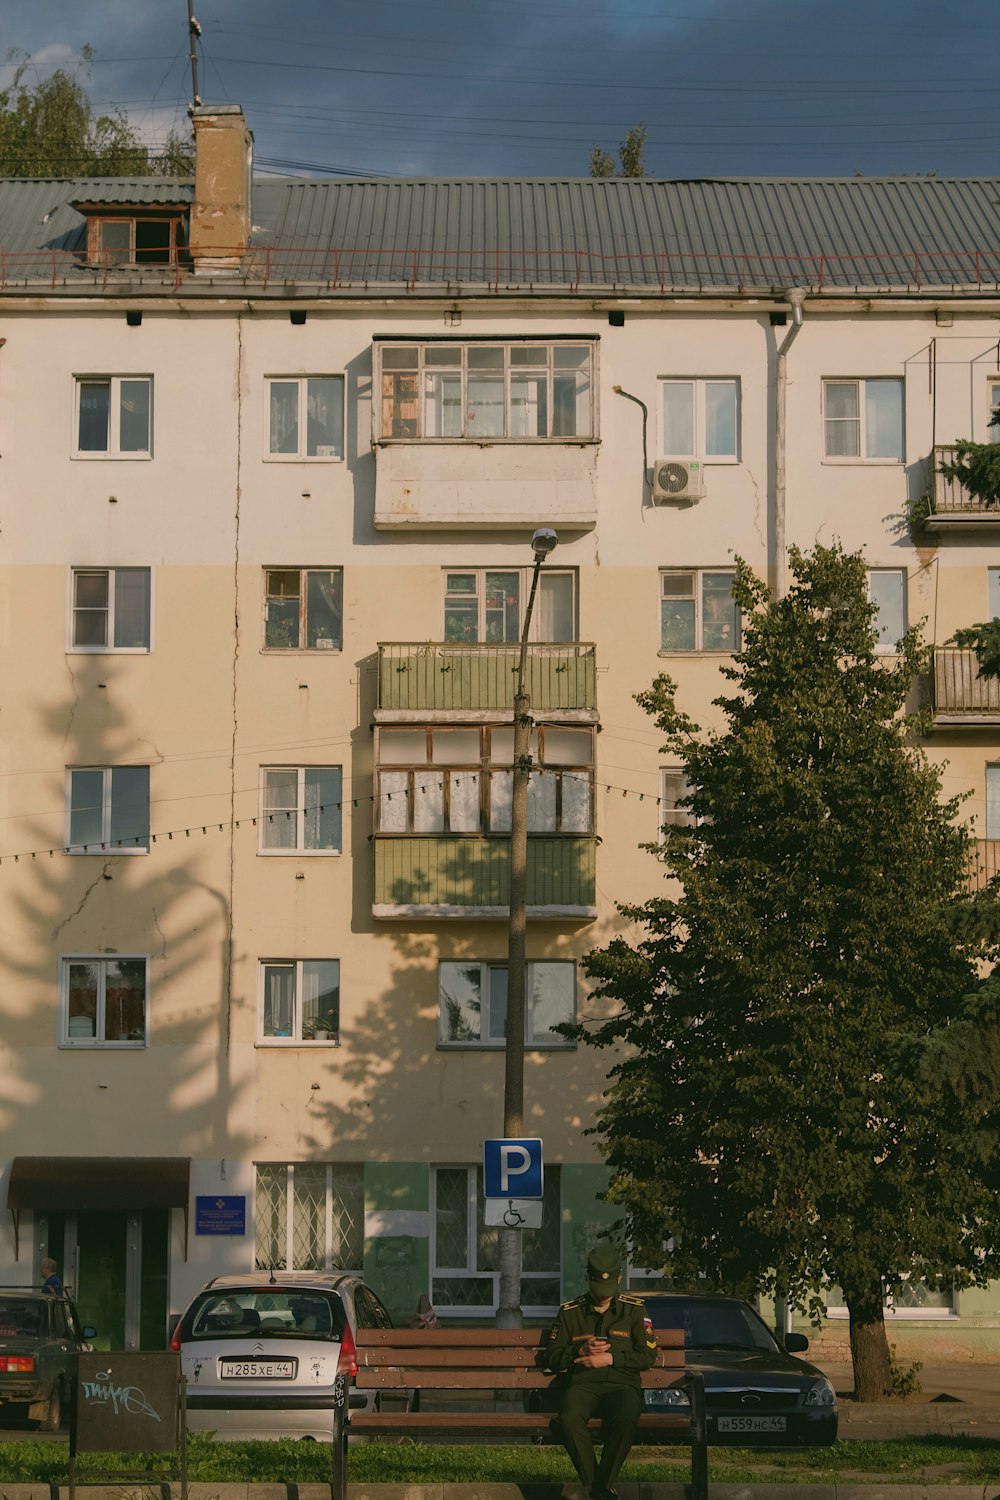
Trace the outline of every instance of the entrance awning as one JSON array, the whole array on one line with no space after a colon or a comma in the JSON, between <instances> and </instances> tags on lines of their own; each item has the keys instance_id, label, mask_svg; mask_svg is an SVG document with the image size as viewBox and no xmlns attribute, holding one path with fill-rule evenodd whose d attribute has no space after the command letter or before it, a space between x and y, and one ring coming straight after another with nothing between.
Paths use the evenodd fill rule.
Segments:
<instances>
[{"instance_id":1,"label":"entrance awning","mask_svg":"<svg viewBox=\"0 0 1000 1500\"><path fill-rule=\"evenodd\" d=\"M19 1212L24 1209L69 1211L106 1210L132 1210L146 1208L184 1208L186 1227L189 1196L190 1159L185 1157L55 1157L23 1156L13 1158L7 1192L7 1205L15 1219L15 1243L18 1237Z\"/></svg>"}]
</instances>

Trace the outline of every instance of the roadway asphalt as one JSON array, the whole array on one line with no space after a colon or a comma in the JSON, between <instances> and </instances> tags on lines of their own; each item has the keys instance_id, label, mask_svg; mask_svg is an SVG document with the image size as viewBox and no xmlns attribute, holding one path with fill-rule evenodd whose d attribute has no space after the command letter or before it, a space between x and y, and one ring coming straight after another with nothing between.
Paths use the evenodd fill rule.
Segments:
<instances>
[{"instance_id":1,"label":"roadway asphalt","mask_svg":"<svg viewBox=\"0 0 1000 1500\"><path fill-rule=\"evenodd\" d=\"M840 1435L843 1439L895 1437L928 1433L947 1435L965 1434L1000 1439L1000 1364L956 1360L924 1367L917 1373L922 1389L918 1394L873 1404L858 1403L852 1400L853 1374L849 1364L836 1364L819 1359L818 1363L833 1384L839 1398Z\"/></svg>"}]
</instances>

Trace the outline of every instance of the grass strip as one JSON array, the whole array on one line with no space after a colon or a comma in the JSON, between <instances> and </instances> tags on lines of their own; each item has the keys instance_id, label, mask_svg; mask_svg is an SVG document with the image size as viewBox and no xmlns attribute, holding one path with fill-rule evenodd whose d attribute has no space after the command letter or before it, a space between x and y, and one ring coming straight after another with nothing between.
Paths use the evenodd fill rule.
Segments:
<instances>
[{"instance_id":1,"label":"grass strip","mask_svg":"<svg viewBox=\"0 0 1000 1500\"><path fill-rule=\"evenodd\" d=\"M1000 1480L1000 1441L970 1437L944 1439L931 1435L881 1441L846 1440L829 1449L779 1450L710 1449L710 1478L717 1482L744 1483L855 1483L986 1484ZM575 1478L566 1455L558 1446L451 1445L405 1442L355 1442L349 1447L349 1482L569 1484ZM210 1482L302 1483L330 1481L331 1451L328 1445L303 1441L215 1442L200 1433L189 1440L189 1479ZM68 1451L65 1442L13 1442L0 1447L0 1479L9 1483L49 1483L67 1480ZM620 1475L623 1481L688 1482L691 1473L686 1449L637 1447ZM80 1454L77 1460L79 1473L164 1468L163 1455Z\"/></svg>"}]
</instances>

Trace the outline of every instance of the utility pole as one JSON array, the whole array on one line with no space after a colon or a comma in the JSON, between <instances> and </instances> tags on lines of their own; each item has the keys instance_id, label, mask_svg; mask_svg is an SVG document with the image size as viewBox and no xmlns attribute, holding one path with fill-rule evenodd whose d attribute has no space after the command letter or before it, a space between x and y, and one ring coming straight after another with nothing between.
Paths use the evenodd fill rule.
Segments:
<instances>
[{"instance_id":1,"label":"utility pole","mask_svg":"<svg viewBox=\"0 0 1000 1500\"><path fill-rule=\"evenodd\" d=\"M541 528L533 534L534 571L522 628L514 700L514 721L509 886L509 904L503 1134L506 1139L523 1137L527 859L528 793L531 767L529 696L524 685L529 632L541 564L559 542L556 534L551 528ZM522 1239L520 1229L499 1229L499 1297L496 1326L504 1330L523 1327L521 1304Z\"/></svg>"},{"instance_id":2,"label":"utility pole","mask_svg":"<svg viewBox=\"0 0 1000 1500\"><path fill-rule=\"evenodd\" d=\"M193 13L193 0L187 0L189 41L189 58L191 67L192 83L192 108L201 107L202 101L199 92L197 66L197 55L196 48L198 39L202 34L202 28Z\"/></svg>"}]
</instances>

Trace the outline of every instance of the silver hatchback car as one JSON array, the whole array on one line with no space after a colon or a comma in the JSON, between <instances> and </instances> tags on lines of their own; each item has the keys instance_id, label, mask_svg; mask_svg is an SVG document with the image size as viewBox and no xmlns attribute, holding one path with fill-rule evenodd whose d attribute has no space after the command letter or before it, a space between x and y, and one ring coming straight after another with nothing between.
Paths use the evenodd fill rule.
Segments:
<instances>
[{"instance_id":1,"label":"silver hatchback car","mask_svg":"<svg viewBox=\"0 0 1000 1500\"><path fill-rule=\"evenodd\" d=\"M348 1409L371 1405L371 1394L356 1391L351 1380L357 1371L354 1331L358 1328L392 1327L392 1320L374 1292L357 1277L338 1273L272 1271L241 1277L230 1276L213 1279L197 1294L176 1325L170 1347L179 1352L187 1383L188 1430L214 1433L220 1440L300 1438L332 1441L335 1411L346 1404Z\"/></svg>"}]
</instances>

